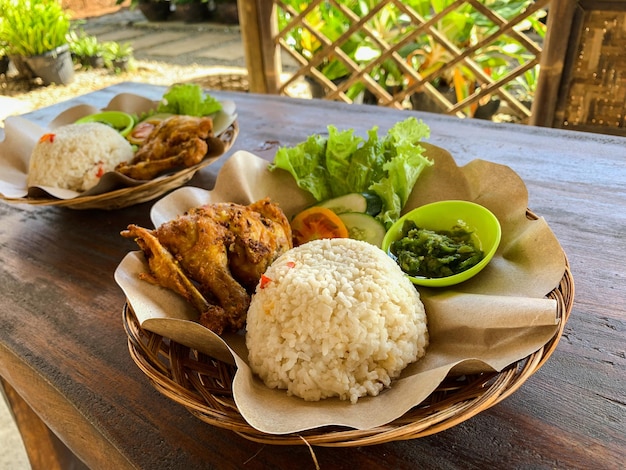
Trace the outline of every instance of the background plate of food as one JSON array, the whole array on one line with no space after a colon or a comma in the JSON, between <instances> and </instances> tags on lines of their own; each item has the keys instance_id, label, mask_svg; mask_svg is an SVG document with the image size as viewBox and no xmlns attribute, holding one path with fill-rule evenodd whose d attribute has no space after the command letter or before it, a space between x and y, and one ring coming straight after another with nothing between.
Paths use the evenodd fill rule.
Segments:
<instances>
[{"instance_id":1,"label":"background plate of food","mask_svg":"<svg viewBox=\"0 0 626 470\"><path fill-rule=\"evenodd\" d=\"M356 398L335 396L311 401L266 384L254 369L244 331L217 334L200 324L200 312L180 295L143 278L151 269L143 252L130 252L117 268L115 276L128 301L123 312L131 356L159 391L188 408L192 413L208 423L233 430L253 440L281 444L302 444L306 441L317 445L364 445L428 435L455 425L503 399L533 374L554 349L571 308L573 286L565 255L546 222L527 211L528 196L524 183L510 168L477 159L460 169L447 151L425 143L426 155L434 164L424 169L402 211L439 200L454 199L474 201L490 209L502 223L502 242L490 265L469 281L446 289L417 288L427 316L429 341L424 356L406 366L386 387ZM186 186L157 201L151 213L155 227L166 225L191 209L208 204L234 204L255 208L265 197L279 205L288 219L316 201L298 186L285 170L269 170L269 163L249 153L237 152L225 162L212 191ZM275 269L290 270L301 261L287 259ZM269 279L259 281L256 292L275 281L273 272ZM261 310L275 308L271 300Z\"/></svg>"},{"instance_id":2,"label":"background plate of food","mask_svg":"<svg viewBox=\"0 0 626 470\"><path fill-rule=\"evenodd\" d=\"M214 162L228 151L235 141L239 132L235 103L231 101L219 102L203 92L196 84L173 85L158 102L128 92L114 97L103 111L88 105L81 105L68 109L55 118L45 129L21 117L9 117L5 123L5 140L0 143L0 197L7 202L60 206L76 209L116 209L151 200L185 183L200 169ZM132 129L116 129L114 121L109 121L112 110L132 117L134 124Z\"/></svg>"}]
</instances>

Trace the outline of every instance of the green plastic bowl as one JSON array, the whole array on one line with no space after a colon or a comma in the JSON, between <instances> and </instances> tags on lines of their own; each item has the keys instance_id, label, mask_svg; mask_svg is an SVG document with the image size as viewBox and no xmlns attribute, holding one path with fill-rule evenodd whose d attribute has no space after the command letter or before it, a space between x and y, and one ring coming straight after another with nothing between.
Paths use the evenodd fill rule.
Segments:
<instances>
[{"instance_id":1,"label":"green plastic bowl","mask_svg":"<svg viewBox=\"0 0 626 470\"><path fill-rule=\"evenodd\" d=\"M472 233L472 237L477 247L483 251L484 257L479 263L464 271L447 277L435 278L420 277L406 275L416 285L431 287L444 287L454 285L467 280L479 273L492 259L497 249L501 239L501 227L499 221L493 213L479 204L460 200L446 200L425 205L412 210L400 218L387 232L383 240L382 249L391 256L390 247L392 242L402 237L402 230L404 222L408 219L413 221L421 228L437 231L449 230L461 220Z\"/></svg>"},{"instance_id":2,"label":"green plastic bowl","mask_svg":"<svg viewBox=\"0 0 626 470\"><path fill-rule=\"evenodd\" d=\"M77 124L83 123L98 122L109 125L116 130L123 136L126 137L134 127L134 120L131 115L120 111L105 111L85 116L76 121Z\"/></svg>"}]
</instances>

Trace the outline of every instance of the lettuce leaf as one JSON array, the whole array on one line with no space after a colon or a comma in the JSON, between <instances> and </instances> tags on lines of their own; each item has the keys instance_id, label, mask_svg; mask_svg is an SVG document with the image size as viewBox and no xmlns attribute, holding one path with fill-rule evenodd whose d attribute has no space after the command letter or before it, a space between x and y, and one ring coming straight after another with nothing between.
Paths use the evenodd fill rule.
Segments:
<instances>
[{"instance_id":1,"label":"lettuce leaf","mask_svg":"<svg viewBox=\"0 0 626 470\"><path fill-rule=\"evenodd\" d=\"M157 107L156 113L168 113L192 116L207 116L215 113L221 110L222 106L216 99L205 93L199 85L190 83L188 84L177 84L173 85L166 91Z\"/></svg>"},{"instance_id":2,"label":"lettuce leaf","mask_svg":"<svg viewBox=\"0 0 626 470\"><path fill-rule=\"evenodd\" d=\"M368 140L352 154L350 165L346 178L346 184L352 191L361 193L367 191L373 181L378 181L385 176L383 166L386 160L385 156L383 140L378 138L378 128L375 127L368 131Z\"/></svg>"},{"instance_id":3,"label":"lettuce leaf","mask_svg":"<svg viewBox=\"0 0 626 470\"><path fill-rule=\"evenodd\" d=\"M385 176L375 181L368 189L376 194L384 201L383 210L377 217L388 228L399 216L422 171L434 163L423 156L425 150L418 142L430 135L429 128L415 118L410 118L397 123L389 130L385 139L384 146L387 157L386 161L383 165Z\"/></svg>"},{"instance_id":4,"label":"lettuce leaf","mask_svg":"<svg viewBox=\"0 0 626 470\"><path fill-rule=\"evenodd\" d=\"M330 187L328 171L326 170L324 159L326 147L326 138L319 135L312 135L305 141L298 144L294 147L282 147L278 149L270 169L280 168L289 172L294 178L300 188L308 191L319 201L327 199L333 196Z\"/></svg>"},{"instance_id":5,"label":"lettuce leaf","mask_svg":"<svg viewBox=\"0 0 626 470\"><path fill-rule=\"evenodd\" d=\"M424 150L422 146L405 144L397 149L397 155L384 164L385 176L368 188L383 200L383 210L377 217L387 228L398 219L404 206L420 175L425 168L432 165L431 161L425 158L422 154Z\"/></svg>"},{"instance_id":6,"label":"lettuce leaf","mask_svg":"<svg viewBox=\"0 0 626 470\"><path fill-rule=\"evenodd\" d=\"M292 147L280 147L269 170L283 169L291 173L300 188L309 191L319 202L328 199L350 193L372 192L378 195L382 201L383 209L377 218L388 227L399 218L401 212L422 171L434 163L423 155L425 150L419 143L423 139L429 137L430 131L427 125L413 117L397 123L381 139L376 126L369 130L367 140L354 135L354 129L340 131L333 125L327 126L329 136L312 135L307 140Z\"/></svg>"},{"instance_id":7,"label":"lettuce leaf","mask_svg":"<svg viewBox=\"0 0 626 470\"><path fill-rule=\"evenodd\" d=\"M325 163L328 173L331 192L333 197L340 195L345 194L346 179L350 169L352 156L364 139L354 135L354 130L350 129L339 132L335 126L330 125L327 127L329 134L326 145L325 158Z\"/></svg>"}]
</instances>

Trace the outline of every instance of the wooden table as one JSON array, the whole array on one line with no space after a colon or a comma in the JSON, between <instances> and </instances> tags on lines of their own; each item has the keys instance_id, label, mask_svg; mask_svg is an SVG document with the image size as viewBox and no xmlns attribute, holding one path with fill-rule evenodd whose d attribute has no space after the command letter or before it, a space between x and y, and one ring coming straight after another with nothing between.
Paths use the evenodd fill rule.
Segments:
<instances>
[{"instance_id":1,"label":"wooden table","mask_svg":"<svg viewBox=\"0 0 626 470\"><path fill-rule=\"evenodd\" d=\"M136 248L132 242L118 235L130 222L148 226L151 202L116 211L81 210L0 203L0 374L4 379L34 468L65 468L71 456L54 438L48 442L26 413L31 409L81 461L91 468L199 469L204 468L315 468L308 447L268 446L249 441L232 432L207 425L155 390L129 357L120 313L125 299L112 274L125 253ZM626 267L626 138L422 114L433 134L429 141L450 150L460 165L479 158L511 166L525 181L530 192L530 209L545 217L569 257L576 284L575 305L555 354L517 392L496 406L442 433L419 439L358 448L314 448L321 469L386 468L620 468L626 454ZM407 114L389 109L256 95L215 92L214 96L237 101L241 132L233 150L246 149L271 160L278 145L293 145L314 132L324 132L327 123L353 127L360 135L375 124L383 131ZM119 92L133 92L155 98L162 96L162 87L125 83L29 114L28 118L44 125L63 110L81 101L102 107ZM210 188L220 163L203 169L189 184ZM51 445L57 452L44 460Z\"/></svg>"}]
</instances>

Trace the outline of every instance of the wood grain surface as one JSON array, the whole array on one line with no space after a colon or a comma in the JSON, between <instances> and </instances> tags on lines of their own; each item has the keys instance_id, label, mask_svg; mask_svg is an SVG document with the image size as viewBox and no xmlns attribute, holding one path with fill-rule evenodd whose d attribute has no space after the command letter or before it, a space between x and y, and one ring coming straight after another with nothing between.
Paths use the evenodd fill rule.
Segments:
<instances>
[{"instance_id":1,"label":"wood grain surface","mask_svg":"<svg viewBox=\"0 0 626 470\"><path fill-rule=\"evenodd\" d=\"M312 450L321 469L395 468L479 469L488 468L621 468L626 451L626 281L626 138L414 113L431 127L431 143L448 149L460 165L479 158L511 166L525 181L529 191L529 207L548 222L568 256L576 284L575 305L559 346L547 363L514 394L496 406L444 432L424 438L366 447L338 449L316 447ZM0 375L81 461L93 469L315 468L315 462L307 446L270 446L248 441L232 432L207 425L157 392L129 357L120 315L125 298L113 279L113 272L124 255L137 247L118 233L130 223L149 226L150 202L116 211L80 210L1 203L0 210ZM239 93L213 92L216 97L236 100L241 132L232 151L247 150L271 160L278 146L296 144L312 133L325 132L327 124L354 128L360 135L376 124L384 131L409 113L383 108ZM131 92L158 99L164 91L162 87L124 83L27 115L43 125L74 103L85 102L103 107L118 93ZM197 174L189 184L210 189L225 157Z\"/></svg>"}]
</instances>

